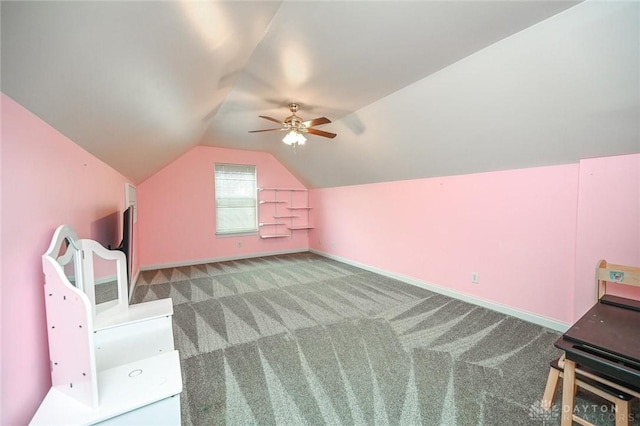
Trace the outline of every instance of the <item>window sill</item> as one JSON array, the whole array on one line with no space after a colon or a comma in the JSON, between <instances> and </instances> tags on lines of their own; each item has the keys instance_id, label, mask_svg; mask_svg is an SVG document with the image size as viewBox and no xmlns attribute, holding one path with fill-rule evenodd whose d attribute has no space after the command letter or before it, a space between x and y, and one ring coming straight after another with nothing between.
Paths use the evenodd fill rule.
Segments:
<instances>
[{"instance_id":1,"label":"window sill","mask_svg":"<svg viewBox=\"0 0 640 426\"><path fill-rule=\"evenodd\" d=\"M215 233L216 238L241 237L244 236L255 236L259 235L257 230L254 231L250 231L233 233Z\"/></svg>"}]
</instances>

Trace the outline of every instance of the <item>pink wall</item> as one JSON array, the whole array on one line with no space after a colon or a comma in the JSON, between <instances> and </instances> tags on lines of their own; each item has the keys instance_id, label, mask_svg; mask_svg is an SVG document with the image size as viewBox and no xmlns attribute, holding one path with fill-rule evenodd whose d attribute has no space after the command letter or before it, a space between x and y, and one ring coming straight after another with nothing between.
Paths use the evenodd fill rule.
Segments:
<instances>
[{"instance_id":1,"label":"pink wall","mask_svg":"<svg viewBox=\"0 0 640 426\"><path fill-rule=\"evenodd\" d=\"M98 224L104 223L104 217L124 209L124 177L85 151L3 94L1 102L2 112L2 216L1 220L2 260L2 396L0 404L3 408L0 425L27 424L51 385L45 317L41 256L47 248L55 228L62 223L71 224L81 238L97 238L102 236Z\"/></svg>"},{"instance_id":2,"label":"pink wall","mask_svg":"<svg viewBox=\"0 0 640 426\"><path fill-rule=\"evenodd\" d=\"M217 258L227 258L249 256L258 254L308 249L308 236L306 231L294 231L293 238L261 239L256 235L229 237L215 237L214 162L257 165L258 187L305 188L301 183L270 154L266 153L201 146L197 146L150 178L138 185L140 243L140 265L148 266L204 261Z\"/></svg>"},{"instance_id":3,"label":"pink wall","mask_svg":"<svg viewBox=\"0 0 640 426\"><path fill-rule=\"evenodd\" d=\"M394 273L399 274L563 322L570 322L574 276L575 227L578 179L578 164L498 172L311 190L311 199L316 208L315 213L316 228L310 235L311 248ZM479 284L471 284L471 272L479 272Z\"/></svg>"},{"instance_id":4,"label":"pink wall","mask_svg":"<svg viewBox=\"0 0 640 426\"><path fill-rule=\"evenodd\" d=\"M577 225L576 268L574 318L580 318L595 302L595 267L599 260L604 259L611 263L616 264L640 266L640 154L582 160L580 164L580 177ZM611 292L640 299L640 291L635 291L627 286L610 286Z\"/></svg>"},{"instance_id":5,"label":"pink wall","mask_svg":"<svg viewBox=\"0 0 640 426\"><path fill-rule=\"evenodd\" d=\"M640 154L583 160L577 164L448 177L311 190L316 228L310 235L310 248L387 271L406 276L568 324L574 323L595 301L595 265L600 258L619 264L640 266ZM639 298L640 292L614 288L614 293ZM469 281L472 272L480 273L480 283L476 286Z\"/></svg>"}]
</instances>

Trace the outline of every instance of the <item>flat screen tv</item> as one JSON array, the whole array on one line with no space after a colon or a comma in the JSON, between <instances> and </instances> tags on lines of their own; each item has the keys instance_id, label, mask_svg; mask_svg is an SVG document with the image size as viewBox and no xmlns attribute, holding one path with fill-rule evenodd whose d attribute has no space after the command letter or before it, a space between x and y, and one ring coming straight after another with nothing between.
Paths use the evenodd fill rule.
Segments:
<instances>
[{"instance_id":1,"label":"flat screen tv","mask_svg":"<svg viewBox=\"0 0 640 426\"><path fill-rule=\"evenodd\" d=\"M121 251L125 254L127 262L127 273L128 289L130 293L132 283L131 282L133 247L133 207L129 206L123 213L123 233L122 240L117 250Z\"/></svg>"}]
</instances>

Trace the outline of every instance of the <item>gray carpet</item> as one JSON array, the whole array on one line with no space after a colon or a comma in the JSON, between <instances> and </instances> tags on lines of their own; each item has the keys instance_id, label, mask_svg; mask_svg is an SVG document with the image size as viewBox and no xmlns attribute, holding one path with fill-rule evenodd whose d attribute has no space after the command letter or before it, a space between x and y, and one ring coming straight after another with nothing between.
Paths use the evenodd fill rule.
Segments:
<instances>
[{"instance_id":1,"label":"gray carpet","mask_svg":"<svg viewBox=\"0 0 640 426\"><path fill-rule=\"evenodd\" d=\"M110 282L102 283L94 286L94 294L96 303L98 304L118 299L118 292L117 281L112 281Z\"/></svg>"},{"instance_id":2,"label":"gray carpet","mask_svg":"<svg viewBox=\"0 0 640 426\"><path fill-rule=\"evenodd\" d=\"M353 425L543 425L560 424L558 407L549 414L538 409L547 376L549 361L560 354L552 347L559 334L551 330L310 253L295 254L146 271L140 274L133 300L137 303L171 296L174 304L174 335L183 370L182 417L185 425ZM580 414L599 425L611 424L611 407L601 400L579 393Z\"/></svg>"}]
</instances>

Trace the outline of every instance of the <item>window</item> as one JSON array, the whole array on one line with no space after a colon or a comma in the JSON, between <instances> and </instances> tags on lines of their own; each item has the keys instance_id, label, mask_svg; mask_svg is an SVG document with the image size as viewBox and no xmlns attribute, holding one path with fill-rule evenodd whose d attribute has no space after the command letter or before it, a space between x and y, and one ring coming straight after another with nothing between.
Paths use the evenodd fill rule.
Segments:
<instances>
[{"instance_id":1,"label":"window","mask_svg":"<svg viewBox=\"0 0 640 426\"><path fill-rule=\"evenodd\" d=\"M215 164L215 192L216 214L216 234L231 234L257 232L257 198L256 167L251 165L221 164Z\"/></svg>"}]
</instances>

